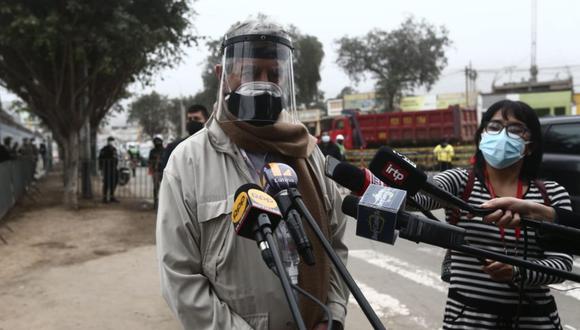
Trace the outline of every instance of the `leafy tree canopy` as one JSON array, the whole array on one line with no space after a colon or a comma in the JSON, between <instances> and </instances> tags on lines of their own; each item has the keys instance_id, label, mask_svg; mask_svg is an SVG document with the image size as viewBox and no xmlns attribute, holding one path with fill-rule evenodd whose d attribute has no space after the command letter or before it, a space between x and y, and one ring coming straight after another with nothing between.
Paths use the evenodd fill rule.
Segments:
<instances>
[{"instance_id":1,"label":"leafy tree canopy","mask_svg":"<svg viewBox=\"0 0 580 330\"><path fill-rule=\"evenodd\" d=\"M423 20L418 21L413 17L409 17L397 29L390 31L375 29L360 37L349 37L345 36L336 41L339 47L338 51L337 64L357 83L368 74L375 80L377 93L382 97L388 110L393 110L394 104L404 91L412 90L423 85L428 89L437 81L442 71L447 64L447 59L445 55L445 48L451 45L447 30L444 26L436 27Z\"/></svg>"}]
</instances>

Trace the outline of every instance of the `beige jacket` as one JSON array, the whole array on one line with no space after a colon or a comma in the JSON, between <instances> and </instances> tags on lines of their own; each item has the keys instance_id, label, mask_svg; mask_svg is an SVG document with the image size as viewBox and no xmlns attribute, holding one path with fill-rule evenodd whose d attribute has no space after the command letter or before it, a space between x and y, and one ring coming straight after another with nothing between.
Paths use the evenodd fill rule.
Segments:
<instances>
[{"instance_id":1,"label":"beige jacket","mask_svg":"<svg viewBox=\"0 0 580 330\"><path fill-rule=\"evenodd\" d=\"M166 301L185 329L294 329L295 325L278 278L268 269L262 259L255 241L235 235L230 217L235 191L244 183L253 182L250 170L246 164L237 146L233 145L212 117L205 128L179 144L172 154L165 170L160 190L156 235L162 292ZM347 249L342 240L346 225L344 216L341 211L341 198L334 182L324 177L323 169L324 157L317 148L308 160L324 183L325 207L331 218L332 246L346 265ZM332 311L333 319L344 323L349 290L333 267L327 305Z\"/></svg>"}]
</instances>

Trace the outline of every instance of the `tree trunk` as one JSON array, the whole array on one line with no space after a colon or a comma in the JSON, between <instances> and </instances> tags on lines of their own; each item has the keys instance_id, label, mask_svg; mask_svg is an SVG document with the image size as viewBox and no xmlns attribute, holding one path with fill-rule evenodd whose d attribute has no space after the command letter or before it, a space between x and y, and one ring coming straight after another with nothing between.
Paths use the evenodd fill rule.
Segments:
<instances>
[{"instance_id":1,"label":"tree trunk","mask_svg":"<svg viewBox=\"0 0 580 330\"><path fill-rule=\"evenodd\" d=\"M64 191L64 205L73 209L78 209L78 200L77 196L79 167L79 139L78 132L74 132L66 138L63 144L63 150L64 154L63 167Z\"/></svg>"},{"instance_id":2,"label":"tree trunk","mask_svg":"<svg viewBox=\"0 0 580 330\"><path fill-rule=\"evenodd\" d=\"M97 135L98 125L91 125L90 134L90 140L91 167L91 174L94 176L98 175L97 170L97 139Z\"/></svg>"}]
</instances>

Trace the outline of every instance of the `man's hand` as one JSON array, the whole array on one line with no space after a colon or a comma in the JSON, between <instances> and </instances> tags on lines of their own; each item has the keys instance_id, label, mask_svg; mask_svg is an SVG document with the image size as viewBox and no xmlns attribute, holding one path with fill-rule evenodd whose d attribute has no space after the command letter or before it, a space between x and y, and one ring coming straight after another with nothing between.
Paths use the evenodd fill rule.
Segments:
<instances>
[{"instance_id":1,"label":"man's hand","mask_svg":"<svg viewBox=\"0 0 580 330\"><path fill-rule=\"evenodd\" d=\"M486 273L490 275L493 280L500 282L508 282L512 281L513 273L513 267L514 266L491 260L485 259L486 265L481 268Z\"/></svg>"}]
</instances>

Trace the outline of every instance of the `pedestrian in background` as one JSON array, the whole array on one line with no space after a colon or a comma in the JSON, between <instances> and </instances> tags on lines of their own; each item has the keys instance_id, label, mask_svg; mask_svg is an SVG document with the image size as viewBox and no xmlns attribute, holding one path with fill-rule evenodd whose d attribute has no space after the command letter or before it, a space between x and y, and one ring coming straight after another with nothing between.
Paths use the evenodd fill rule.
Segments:
<instances>
[{"instance_id":1,"label":"pedestrian in background","mask_svg":"<svg viewBox=\"0 0 580 330\"><path fill-rule=\"evenodd\" d=\"M321 137L321 141L318 145L320 149L324 156L330 155L331 156L337 159L341 160L342 156L339 148L335 143L331 141L331 137L329 136L328 132L324 132Z\"/></svg>"},{"instance_id":2,"label":"pedestrian in background","mask_svg":"<svg viewBox=\"0 0 580 330\"><path fill-rule=\"evenodd\" d=\"M150 152L148 160L148 165L149 173L152 177L153 182L154 204L155 209L157 209L158 201L158 196L159 188L162 177L163 172L162 161L162 157L164 152L163 141L162 137L160 135L156 135L153 139L154 148Z\"/></svg>"},{"instance_id":3,"label":"pedestrian in background","mask_svg":"<svg viewBox=\"0 0 580 330\"><path fill-rule=\"evenodd\" d=\"M338 158L342 161L345 161L346 159L346 152L344 144L344 137L342 134L338 134L336 137L336 144L340 150L341 158Z\"/></svg>"},{"instance_id":4,"label":"pedestrian in background","mask_svg":"<svg viewBox=\"0 0 580 330\"><path fill-rule=\"evenodd\" d=\"M186 128L189 136L193 135L204 127L204 125L209 117L208 111L206 107L200 104L194 104L188 108L186 115ZM171 154L177 145L187 138L187 137L183 138L177 139L167 145L163 154L162 161L162 170L166 167L168 161Z\"/></svg>"},{"instance_id":5,"label":"pedestrian in background","mask_svg":"<svg viewBox=\"0 0 580 330\"><path fill-rule=\"evenodd\" d=\"M454 155L454 147L450 144L448 139L444 139L446 140L439 144L434 148L433 153L438 163L439 171L444 171L452 168L452 163Z\"/></svg>"},{"instance_id":6,"label":"pedestrian in background","mask_svg":"<svg viewBox=\"0 0 580 330\"><path fill-rule=\"evenodd\" d=\"M118 203L119 201L114 196L118 178L117 168L118 166L119 157L117 149L114 145L115 138L111 136L107 140L107 145L100 149L98 160L99 160L99 169L100 169L103 181L102 189L103 193L103 203L107 203L111 202Z\"/></svg>"}]
</instances>

